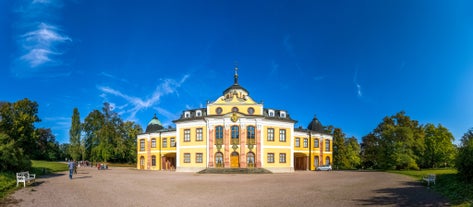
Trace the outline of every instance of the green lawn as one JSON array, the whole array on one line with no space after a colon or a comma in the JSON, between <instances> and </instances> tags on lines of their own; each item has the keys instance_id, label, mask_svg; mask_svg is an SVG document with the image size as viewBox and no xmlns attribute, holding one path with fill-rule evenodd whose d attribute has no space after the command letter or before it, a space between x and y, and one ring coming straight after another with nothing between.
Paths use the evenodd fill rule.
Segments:
<instances>
[{"instance_id":1,"label":"green lawn","mask_svg":"<svg viewBox=\"0 0 473 207\"><path fill-rule=\"evenodd\" d=\"M29 172L33 174L36 174L36 178L37 177L55 172L67 171L67 164L63 162L59 162L41 161L32 160L32 168ZM3 172L1 173L0 174L0 199L2 199L16 188L16 177L15 172Z\"/></svg>"},{"instance_id":2,"label":"green lawn","mask_svg":"<svg viewBox=\"0 0 473 207\"><path fill-rule=\"evenodd\" d=\"M421 181L422 177L431 174L437 174L436 184L432 186L433 189L449 199L451 203L456 206L473 206L473 184L468 184L461 181L457 175L457 171L454 169L426 169L428 170L412 171L414 170L395 171L393 170L388 172L406 175L413 177Z\"/></svg>"}]
</instances>

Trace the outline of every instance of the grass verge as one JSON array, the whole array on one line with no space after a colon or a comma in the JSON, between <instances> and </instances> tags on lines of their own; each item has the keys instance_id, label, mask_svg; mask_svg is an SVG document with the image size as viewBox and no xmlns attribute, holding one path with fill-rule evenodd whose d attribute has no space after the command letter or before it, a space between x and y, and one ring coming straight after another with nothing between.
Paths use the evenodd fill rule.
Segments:
<instances>
[{"instance_id":1,"label":"grass verge","mask_svg":"<svg viewBox=\"0 0 473 207\"><path fill-rule=\"evenodd\" d=\"M30 173L35 174L37 178L43 175L51 174L52 173L56 172L67 171L67 164L60 162L42 161L32 160L32 169L29 170ZM3 199L8 195L13 192L16 188L16 177L15 172L3 172L1 173L0 174L0 199Z\"/></svg>"},{"instance_id":2,"label":"grass verge","mask_svg":"<svg viewBox=\"0 0 473 207\"><path fill-rule=\"evenodd\" d=\"M436 174L437 178L436 180L436 184L432 186L432 189L438 192L442 195L449 199L452 205L457 206L473 206L473 184L469 184L464 182L459 178L455 169L426 169L428 170L412 171L395 171L393 170L388 172L406 175L410 176L422 181L422 177L426 176L429 174Z\"/></svg>"}]
</instances>

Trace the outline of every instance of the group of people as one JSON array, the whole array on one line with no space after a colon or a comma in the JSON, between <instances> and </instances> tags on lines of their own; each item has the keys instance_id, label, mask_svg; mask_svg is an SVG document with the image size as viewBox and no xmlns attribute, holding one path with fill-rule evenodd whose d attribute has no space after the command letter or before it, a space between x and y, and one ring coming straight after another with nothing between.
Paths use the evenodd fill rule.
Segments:
<instances>
[{"instance_id":1,"label":"group of people","mask_svg":"<svg viewBox=\"0 0 473 207\"><path fill-rule=\"evenodd\" d=\"M94 166L91 162L87 161L80 161L78 162L71 159L68 163L69 174L69 178L72 179L73 175L73 174L77 174L77 167L94 167ZM108 169L108 165L106 164L101 163L97 163L96 166L98 170L104 170Z\"/></svg>"}]
</instances>

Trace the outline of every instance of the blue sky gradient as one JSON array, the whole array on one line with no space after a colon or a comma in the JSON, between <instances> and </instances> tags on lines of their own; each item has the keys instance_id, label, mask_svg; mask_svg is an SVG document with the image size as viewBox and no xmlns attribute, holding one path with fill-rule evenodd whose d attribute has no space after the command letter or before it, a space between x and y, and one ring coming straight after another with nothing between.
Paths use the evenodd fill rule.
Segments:
<instances>
[{"instance_id":1,"label":"blue sky gradient","mask_svg":"<svg viewBox=\"0 0 473 207\"><path fill-rule=\"evenodd\" d=\"M110 102L123 119L135 121L145 128L155 112L164 125L172 125L184 109L204 107L208 100L213 101L233 82L233 67L238 64L241 85L247 89L254 100L264 102L265 107L287 110L293 119L299 120L296 126L306 127L315 114L323 124L342 128L349 135L359 139L374 129L384 116L390 116L402 110L421 123L442 124L452 132L457 141L473 124L473 1L255 1L139 1L25 0L0 2L0 58L0 100L14 102L26 97L39 103L39 116L43 121L36 126L51 128L61 144L67 142L73 108L77 107L83 120L93 109L101 109L103 102Z\"/></svg>"}]
</instances>

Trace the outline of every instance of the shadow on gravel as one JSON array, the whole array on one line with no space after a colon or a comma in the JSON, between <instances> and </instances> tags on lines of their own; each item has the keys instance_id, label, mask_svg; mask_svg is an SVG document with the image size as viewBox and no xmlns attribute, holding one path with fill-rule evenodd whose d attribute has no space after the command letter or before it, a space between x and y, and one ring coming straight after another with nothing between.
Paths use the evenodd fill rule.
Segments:
<instances>
[{"instance_id":1,"label":"shadow on gravel","mask_svg":"<svg viewBox=\"0 0 473 207\"><path fill-rule=\"evenodd\" d=\"M0 205L1 207L12 206L18 206L19 203L23 201L20 199L21 200L14 199L10 197L7 198L3 198L5 199L0 200Z\"/></svg>"},{"instance_id":2,"label":"shadow on gravel","mask_svg":"<svg viewBox=\"0 0 473 207\"><path fill-rule=\"evenodd\" d=\"M443 198L434 192L418 182L411 181L413 182L405 182L404 185L408 187L394 188L386 188L373 191L374 195L373 197L364 199L360 199L354 200L360 203L358 205L373 206L389 205L398 206L450 206L447 200Z\"/></svg>"},{"instance_id":3,"label":"shadow on gravel","mask_svg":"<svg viewBox=\"0 0 473 207\"><path fill-rule=\"evenodd\" d=\"M92 178L92 176L77 176L73 177L73 179L85 179Z\"/></svg>"}]
</instances>

